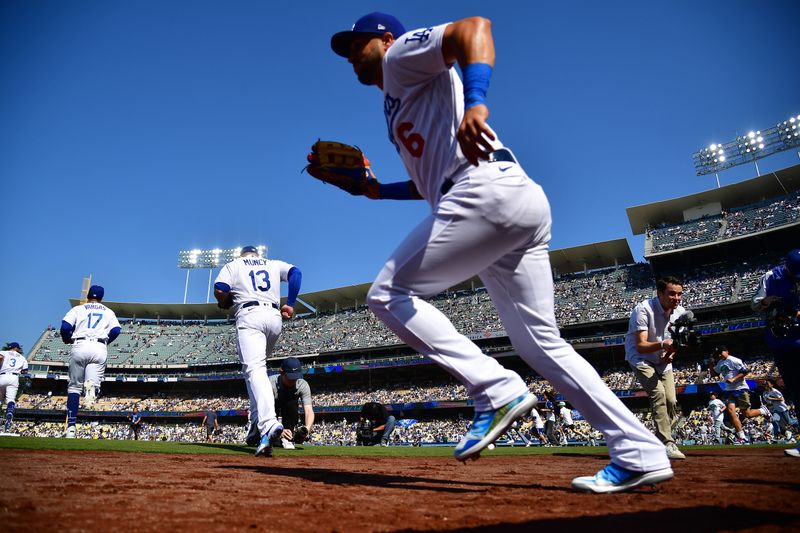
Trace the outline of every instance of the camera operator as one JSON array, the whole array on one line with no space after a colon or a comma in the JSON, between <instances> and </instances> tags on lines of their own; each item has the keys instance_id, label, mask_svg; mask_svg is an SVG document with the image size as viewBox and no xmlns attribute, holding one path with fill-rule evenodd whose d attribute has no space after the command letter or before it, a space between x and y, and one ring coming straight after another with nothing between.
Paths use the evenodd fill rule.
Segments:
<instances>
[{"instance_id":1,"label":"camera operator","mask_svg":"<svg viewBox=\"0 0 800 533\"><path fill-rule=\"evenodd\" d=\"M784 263L766 272L752 301L752 306L755 311L768 313L768 323L765 332L765 342L773 352L776 364L783 379L785 396L797 405L799 400L798 391L800 384L800 304L800 249L794 249L787 254ZM785 450L786 454L795 457L800 457L800 449L794 448Z\"/></svg>"},{"instance_id":2,"label":"camera operator","mask_svg":"<svg viewBox=\"0 0 800 533\"><path fill-rule=\"evenodd\" d=\"M683 282L676 277L667 276L657 281L657 297L640 302L632 310L625 344L626 358L642 387L648 394L656 429L655 434L665 445L669 459L685 459L685 455L679 450L672 435L672 427L677 421L677 402L672 364L676 349L669 328L686 310L680 305L682 296Z\"/></svg>"},{"instance_id":3,"label":"camera operator","mask_svg":"<svg viewBox=\"0 0 800 533\"><path fill-rule=\"evenodd\" d=\"M750 371L741 359L730 355L726 346L717 346L712 355L713 366L709 366L709 371L714 375L720 375L723 379L722 386L724 393L724 400L729 418L733 424L737 434L736 444L748 444L739 416L737 412L737 406L744 418L753 418L759 416L764 416L770 419L771 415L765 405L760 409L751 408L749 388L745 378Z\"/></svg>"},{"instance_id":4,"label":"camera operator","mask_svg":"<svg viewBox=\"0 0 800 533\"><path fill-rule=\"evenodd\" d=\"M382 404L375 402L368 402L361 408L359 423L357 430L357 445L372 446L379 444L382 446L389 446L390 438L396 423L396 419L393 415L389 415L386 409Z\"/></svg>"}]
</instances>

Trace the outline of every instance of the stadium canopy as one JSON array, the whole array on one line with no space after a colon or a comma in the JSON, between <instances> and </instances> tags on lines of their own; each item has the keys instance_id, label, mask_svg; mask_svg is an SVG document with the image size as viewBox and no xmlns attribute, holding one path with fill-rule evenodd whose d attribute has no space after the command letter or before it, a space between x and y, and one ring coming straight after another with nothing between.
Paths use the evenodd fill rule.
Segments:
<instances>
[{"instance_id":1,"label":"stadium canopy","mask_svg":"<svg viewBox=\"0 0 800 533\"><path fill-rule=\"evenodd\" d=\"M565 274L634 263L630 248L626 238L612 240L550 251L551 266L556 274ZM154 303L104 302L119 318L130 319L161 320L230 320L234 318L232 311L219 309L215 303L184 304L180 303L166 304ZM335 311L354 308L365 305L366 295L372 283L372 282L300 294L294 308L296 314ZM449 291L472 290L483 287L481 280L476 276L450 288ZM79 300L70 298L70 306L79 305Z\"/></svg>"},{"instance_id":2,"label":"stadium canopy","mask_svg":"<svg viewBox=\"0 0 800 533\"><path fill-rule=\"evenodd\" d=\"M634 207L630 207L626 209L633 234L638 235L645 233L647 227L653 228L663 224L676 224L700 218L703 214L719 214L719 210L729 210L788 194L800 190L800 164L791 167L733 184L690 195ZM709 211L719 208L716 213Z\"/></svg>"}]
</instances>

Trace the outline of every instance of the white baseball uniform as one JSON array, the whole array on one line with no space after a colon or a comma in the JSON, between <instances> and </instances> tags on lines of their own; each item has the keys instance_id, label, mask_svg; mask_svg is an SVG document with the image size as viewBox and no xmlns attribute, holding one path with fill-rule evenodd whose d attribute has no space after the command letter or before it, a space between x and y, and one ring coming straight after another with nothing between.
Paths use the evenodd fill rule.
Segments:
<instances>
[{"instance_id":1,"label":"white baseball uniform","mask_svg":"<svg viewBox=\"0 0 800 533\"><path fill-rule=\"evenodd\" d=\"M437 363L464 383L477 411L496 410L528 390L518 374L505 368L457 331L447 317L424 299L479 273L519 356L563 393L593 426L604 432L615 464L634 471L651 471L670 467L664 446L644 427L603 382L593 367L560 337L554 314L553 282L548 252L551 223L550 207L542 188L528 177L518 163L506 161L483 162L473 167L462 154L456 135L464 114L463 86L454 68L443 60L442 43L446 25L406 32L389 47L383 60L384 111L390 137L419 193L433 210L398 247L386 263L368 293L368 303L373 312L408 345ZM493 147L503 147L498 139Z\"/></svg>"},{"instance_id":2,"label":"white baseball uniform","mask_svg":"<svg viewBox=\"0 0 800 533\"><path fill-rule=\"evenodd\" d=\"M0 355L2 355L2 363L0 366L0 402L4 402L7 404L11 402L15 402L19 386L19 374L28 369L28 361L23 355L13 350L0 351Z\"/></svg>"},{"instance_id":3,"label":"white baseball uniform","mask_svg":"<svg viewBox=\"0 0 800 533\"><path fill-rule=\"evenodd\" d=\"M720 399L716 398L709 401L708 406L712 422L715 440L720 443L722 442L721 435L723 428L724 416L726 408L725 404Z\"/></svg>"},{"instance_id":4,"label":"white baseball uniform","mask_svg":"<svg viewBox=\"0 0 800 533\"><path fill-rule=\"evenodd\" d=\"M237 336L237 350L242 366L250 402L250 413L251 421L257 420L261 436L268 434L278 422L276 417L273 390L268 377L266 366L266 359L271 353L280 334L282 326L282 318L280 312L280 283L287 280L288 272L294 266L285 262L252 256L244 256L226 264L221 270L215 282L229 286L234 301Z\"/></svg>"},{"instance_id":5,"label":"white baseball uniform","mask_svg":"<svg viewBox=\"0 0 800 533\"><path fill-rule=\"evenodd\" d=\"M63 321L73 326L72 338L73 342L69 359L69 378L68 393L81 393L85 382L91 381L96 389L100 388L103 380L106 366L109 333L112 329L121 327L114 312L103 304L99 302L89 302L74 307L64 316Z\"/></svg>"}]
</instances>

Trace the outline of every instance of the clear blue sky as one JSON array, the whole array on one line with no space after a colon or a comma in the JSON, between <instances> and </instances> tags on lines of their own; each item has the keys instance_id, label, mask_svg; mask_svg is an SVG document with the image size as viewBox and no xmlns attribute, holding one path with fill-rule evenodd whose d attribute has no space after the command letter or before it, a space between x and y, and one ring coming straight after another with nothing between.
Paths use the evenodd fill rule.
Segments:
<instances>
[{"instance_id":1,"label":"clear blue sky","mask_svg":"<svg viewBox=\"0 0 800 533\"><path fill-rule=\"evenodd\" d=\"M800 113L797 37L800 1L552 2L457 1L353 2L11 0L0 3L0 192L3 205L0 275L5 286L0 321L0 342L19 340L27 351L47 324L58 325L86 275L105 286L108 301L181 302L185 273L177 268L178 250L266 243L272 256L298 265L304 273L303 292L371 281L395 246L428 210L425 202L376 202L349 196L299 173L310 145L319 137L355 143L366 151L380 180L405 180L401 163L387 139L380 92L357 82L348 64L329 50L330 34L349 27L361 15L374 10L391 11L410 29L479 14L492 19L498 58L489 93L492 126L549 195L554 215L553 249L627 236L636 257L641 258L642 239L632 236L624 208L714 187L714 177L695 177L690 155L700 148ZM207 272L192 272L189 301L205 302ZM762 172L798 162L795 152L762 161ZM754 176L752 165L722 173L723 185Z\"/></svg>"}]
</instances>

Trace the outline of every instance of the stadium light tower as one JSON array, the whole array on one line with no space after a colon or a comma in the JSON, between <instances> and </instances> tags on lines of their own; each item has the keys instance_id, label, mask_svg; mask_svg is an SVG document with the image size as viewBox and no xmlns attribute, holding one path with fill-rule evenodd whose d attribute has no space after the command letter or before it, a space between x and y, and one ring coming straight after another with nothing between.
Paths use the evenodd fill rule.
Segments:
<instances>
[{"instance_id":1,"label":"stadium light tower","mask_svg":"<svg viewBox=\"0 0 800 533\"><path fill-rule=\"evenodd\" d=\"M210 302L210 291L212 275L214 269L235 259L240 256L242 247L238 247L227 249L221 249L217 248L208 250L197 249L181 251L179 253L179 262L178 267L181 269L186 269L186 278L183 304L186 304L188 291L189 278L189 274L192 269L209 269L207 296L206 304ZM267 246L263 245L256 246L261 257L266 257L267 251Z\"/></svg>"},{"instance_id":2,"label":"stadium light tower","mask_svg":"<svg viewBox=\"0 0 800 533\"><path fill-rule=\"evenodd\" d=\"M728 168L750 162L755 164L757 175L761 176L757 161L770 155L791 149L797 149L800 157L800 114L789 118L764 131L757 130L751 131L744 135L738 135L735 139L722 143L715 143L693 154L693 162L698 176L715 173L719 187L719 172Z\"/></svg>"}]
</instances>

